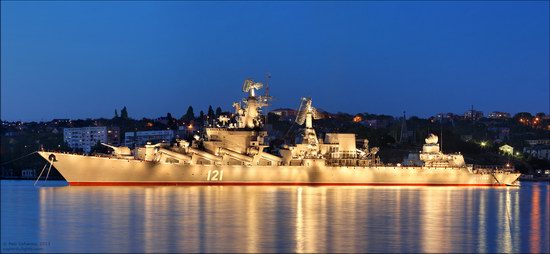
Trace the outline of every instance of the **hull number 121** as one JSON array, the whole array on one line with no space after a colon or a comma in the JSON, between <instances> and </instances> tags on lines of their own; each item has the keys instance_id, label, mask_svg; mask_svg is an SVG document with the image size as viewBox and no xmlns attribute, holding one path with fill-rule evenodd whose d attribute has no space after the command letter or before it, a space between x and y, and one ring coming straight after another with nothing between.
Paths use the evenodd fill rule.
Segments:
<instances>
[{"instance_id":1,"label":"hull number 121","mask_svg":"<svg viewBox=\"0 0 550 254\"><path fill-rule=\"evenodd\" d=\"M223 178L223 170L209 170L208 173L207 177L207 181L221 181Z\"/></svg>"}]
</instances>

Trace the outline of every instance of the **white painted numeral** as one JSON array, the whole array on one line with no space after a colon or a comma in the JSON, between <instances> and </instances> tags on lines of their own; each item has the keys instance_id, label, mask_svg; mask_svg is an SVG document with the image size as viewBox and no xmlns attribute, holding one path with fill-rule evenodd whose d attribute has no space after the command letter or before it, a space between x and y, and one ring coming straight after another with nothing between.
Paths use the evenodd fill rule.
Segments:
<instances>
[{"instance_id":1,"label":"white painted numeral","mask_svg":"<svg viewBox=\"0 0 550 254\"><path fill-rule=\"evenodd\" d=\"M207 181L221 181L223 177L223 170L209 170L208 173L207 177Z\"/></svg>"}]
</instances>

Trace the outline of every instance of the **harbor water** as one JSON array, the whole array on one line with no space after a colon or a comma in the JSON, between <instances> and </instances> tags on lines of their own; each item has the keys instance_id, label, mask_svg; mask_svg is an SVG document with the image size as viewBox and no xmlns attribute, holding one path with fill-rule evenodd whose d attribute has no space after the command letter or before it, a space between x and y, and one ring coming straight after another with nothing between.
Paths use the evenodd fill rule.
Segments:
<instances>
[{"instance_id":1,"label":"harbor water","mask_svg":"<svg viewBox=\"0 0 550 254\"><path fill-rule=\"evenodd\" d=\"M132 252L240 252L346 252L484 252L521 252L550 253L550 187L548 183L521 183L521 187L388 187L234 186L85 187L69 186L63 181L40 182L34 187L32 181L16 181L2 180L1 185L1 232L2 252Z\"/></svg>"}]
</instances>

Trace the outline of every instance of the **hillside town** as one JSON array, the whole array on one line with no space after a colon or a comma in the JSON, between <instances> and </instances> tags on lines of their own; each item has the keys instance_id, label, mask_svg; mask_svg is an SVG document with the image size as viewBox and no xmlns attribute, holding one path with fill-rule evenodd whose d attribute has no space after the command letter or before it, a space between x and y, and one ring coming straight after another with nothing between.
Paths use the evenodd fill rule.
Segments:
<instances>
[{"instance_id":1,"label":"hillside town","mask_svg":"<svg viewBox=\"0 0 550 254\"><path fill-rule=\"evenodd\" d=\"M514 166L524 174L523 180L549 179L550 173L550 116L543 113L535 113L521 112L513 115L506 112L494 111L486 115L472 107L462 114L448 113L440 113L428 118L408 117L405 112L398 117L365 113L350 114L346 113L330 113L319 109L322 118L314 121L315 127L321 135L333 131L348 133L355 133L358 140L367 139L371 145L379 147L381 160L386 163L401 163L410 154L420 149L426 136L432 133L440 137L442 150L447 153L462 153L467 163L481 165L503 165ZM138 119L131 118L125 106L119 113L116 109L113 118L85 119L56 119L46 122L14 122L2 121L0 154L2 163L1 177L5 179L35 179L44 162L37 156L22 157L39 150L51 150L85 154L103 154L112 152L103 144L133 148L150 143L172 143L179 139L191 140L196 135L200 135L204 127L215 126L233 113L217 107L215 111L210 105L206 113L195 114L193 107L189 106L185 114L177 118L171 114L153 119L146 118ZM300 128L295 123L297 110L289 108L280 108L269 111L266 128L269 134L267 140L270 152L276 154L282 145L294 143ZM62 177L54 173L51 178Z\"/></svg>"}]
</instances>

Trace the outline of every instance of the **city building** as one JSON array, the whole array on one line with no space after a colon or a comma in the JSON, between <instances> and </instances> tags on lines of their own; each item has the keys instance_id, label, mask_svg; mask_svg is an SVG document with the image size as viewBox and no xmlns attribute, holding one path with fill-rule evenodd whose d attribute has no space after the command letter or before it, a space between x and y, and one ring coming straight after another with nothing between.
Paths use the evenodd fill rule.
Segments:
<instances>
[{"instance_id":1,"label":"city building","mask_svg":"<svg viewBox=\"0 0 550 254\"><path fill-rule=\"evenodd\" d=\"M472 141L473 137L472 135L461 135L461 140L465 142L469 142Z\"/></svg>"},{"instance_id":2,"label":"city building","mask_svg":"<svg viewBox=\"0 0 550 254\"><path fill-rule=\"evenodd\" d=\"M149 142L153 144L163 142L169 142L175 138L175 134L173 130L156 130L154 131L148 131L126 132L125 135L125 146L130 147L138 146L142 146Z\"/></svg>"},{"instance_id":3,"label":"city building","mask_svg":"<svg viewBox=\"0 0 550 254\"><path fill-rule=\"evenodd\" d=\"M77 149L82 149L86 153L90 153L92 148L99 142L101 143L105 143L117 146L120 142L120 129L117 127L112 127L101 126L97 127L68 128L63 128L64 140L70 148Z\"/></svg>"},{"instance_id":4,"label":"city building","mask_svg":"<svg viewBox=\"0 0 550 254\"><path fill-rule=\"evenodd\" d=\"M280 120L285 121L294 121L296 117L296 110L288 108L280 108L278 109L272 110L268 113L272 114L271 113L276 115L280 117Z\"/></svg>"},{"instance_id":5,"label":"city building","mask_svg":"<svg viewBox=\"0 0 550 254\"><path fill-rule=\"evenodd\" d=\"M370 119L368 120L364 120L363 123L366 126L373 129L377 129L384 128L388 127L391 123L392 122L388 119Z\"/></svg>"},{"instance_id":6,"label":"city building","mask_svg":"<svg viewBox=\"0 0 550 254\"><path fill-rule=\"evenodd\" d=\"M159 117L154 120L156 122L160 123L164 125L168 125L170 122L172 120L167 117L163 116L164 117Z\"/></svg>"},{"instance_id":7,"label":"city building","mask_svg":"<svg viewBox=\"0 0 550 254\"><path fill-rule=\"evenodd\" d=\"M489 126L488 131L495 133L494 138L495 140L499 140L500 142L507 141L510 139L510 128L506 127L490 127Z\"/></svg>"},{"instance_id":8,"label":"city building","mask_svg":"<svg viewBox=\"0 0 550 254\"><path fill-rule=\"evenodd\" d=\"M459 116L453 113L448 112L446 113L439 113L432 117L433 118L438 120L439 121L446 119L449 120L453 120L458 118Z\"/></svg>"},{"instance_id":9,"label":"city building","mask_svg":"<svg viewBox=\"0 0 550 254\"><path fill-rule=\"evenodd\" d=\"M533 145L535 146L525 147L524 146L523 152L539 159L546 160L550 161L550 145Z\"/></svg>"},{"instance_id":10,"label":"city building","mask_svg":"<svg viewBox=\"0 0 550 254\"><path fill-rule=\"evenodd\" d=\"M296 110L288 108L281 108L277 109L274 109L269 112L279 116L284 117L295 117L296 115Z\"/></svg>"},{"instance_id":11,"label":"city building","mask_svg":"<svg viewBox=\"0 0 550 254\"><path fill-rule=\"evenodd\" d=\"M58 124L67 124L71 122L71 120L69 119L53 119L52 122L53 123L57 125Z\"/></svg>"},{"instance_id":12,"label":"city building","mask_svg":"<svg viewBox=\"0 0 550 254\"><path fill-rule=\"evenodd\" d=\"M36 173L34 169L23 169L21 172L21 176L24 178L32 178L36 177Z\"/></svg>"},{"instance_id":13,"label":"city building","mask_svg":"<svg viewBox=\"0 0 550 254\"><path fill-rule=\"evenodd\" d=\"M469 110L464 113L464 119L469 120L477 120L483 117L484 116L482 111L472 110L474 109L470 110Z\"/></svg>"},{"instance_id":14,"label":"city building","mask_svg":"<svg viewBox=\"0 0 550 254\"><path fill-rule=\"evenodd\" d=\"M511 117L510 114L511 113L496 111L492 111L488 116L488 118L493 119L509 119Z\"/></svg>"},{"instance_id":15,"label":"city building","mask_svg":"<svg viewBox=\"0 0 550 254\"><path fill-rule=\"evenodd\" d=\"M550 145L550 139L537 139L535 140L525 140L525 141L529 146L542 145Z\"/></svg>"}]
</instances>

